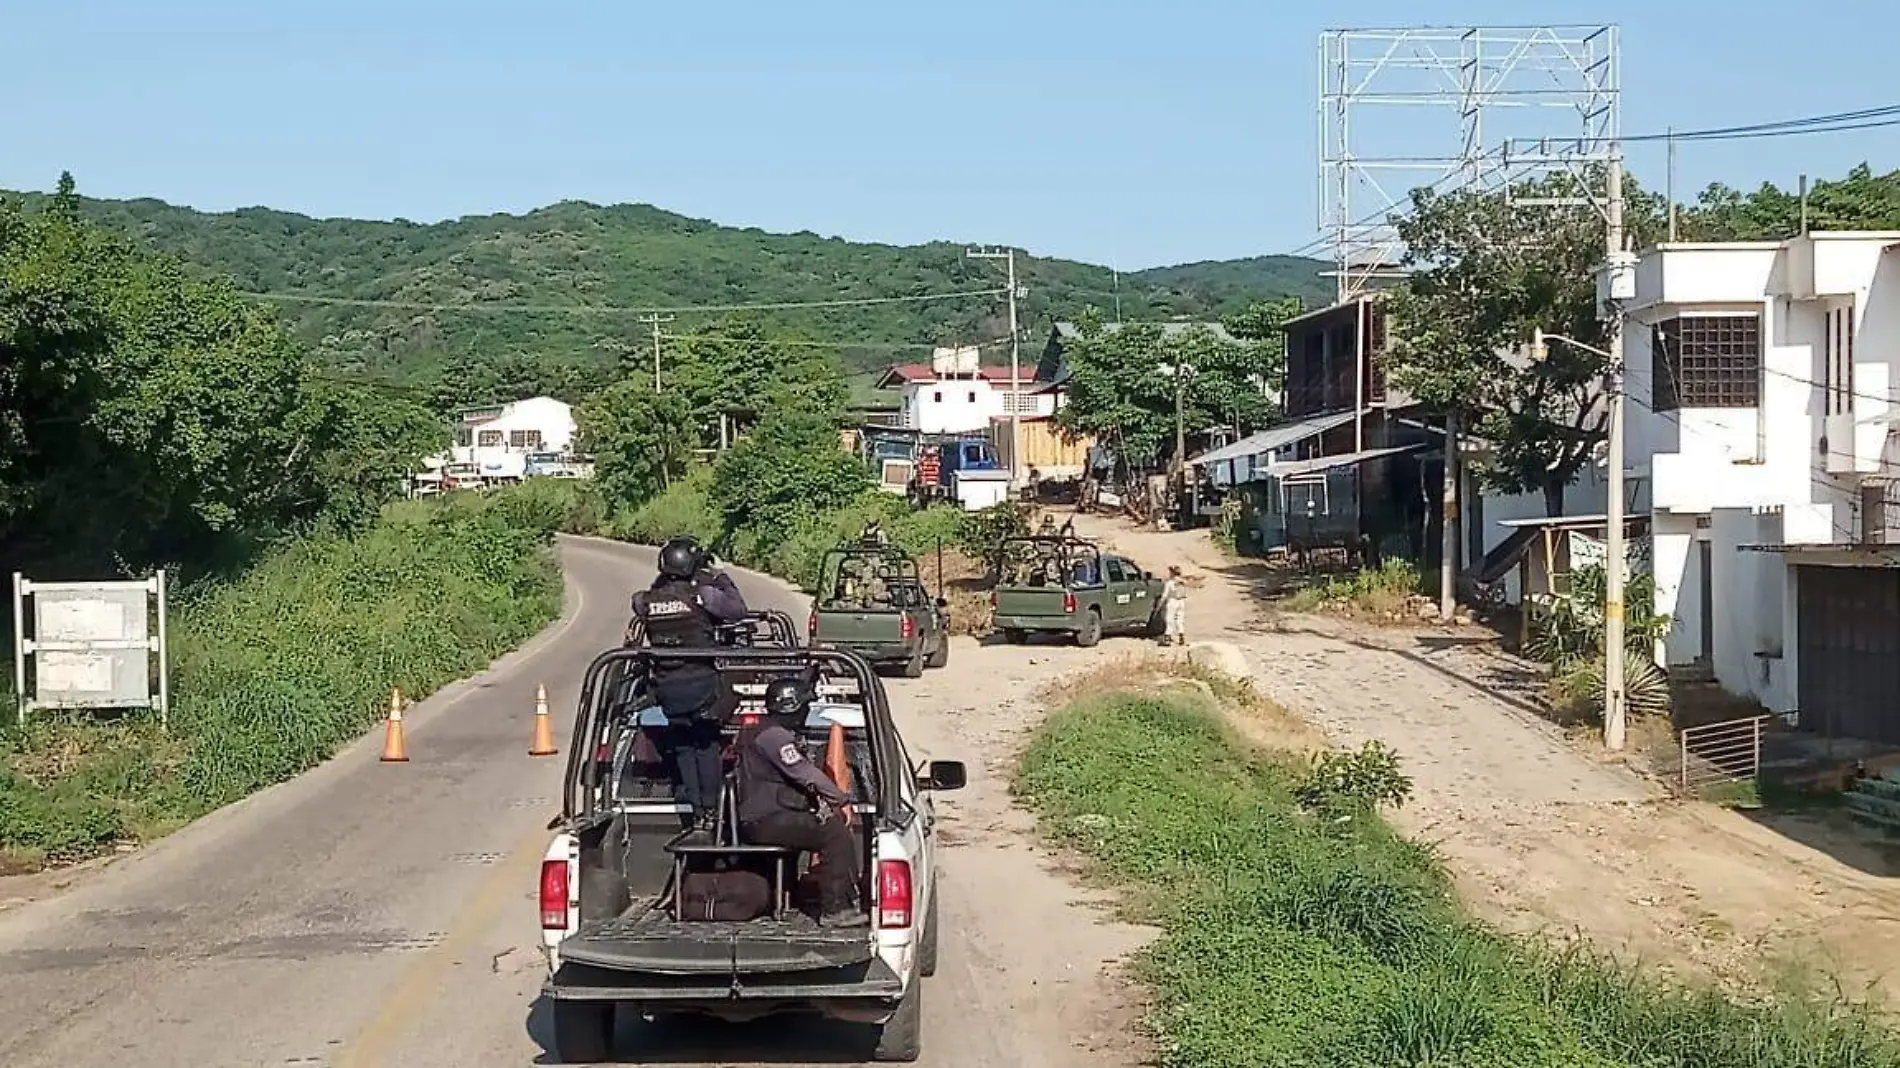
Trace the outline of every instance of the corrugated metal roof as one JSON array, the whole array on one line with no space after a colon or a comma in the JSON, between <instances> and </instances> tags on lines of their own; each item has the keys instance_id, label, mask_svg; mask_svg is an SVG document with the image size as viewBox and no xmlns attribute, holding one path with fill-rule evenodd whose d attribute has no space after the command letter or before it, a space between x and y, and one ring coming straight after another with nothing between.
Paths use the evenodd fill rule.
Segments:
<instances>
[{"instance_id":1,"label":"corrugated metal roof","mask_svg":"<svg viewBox=\"0 0 1900 1068\"><path fill-rule=\"evenodd\" d=\"M1421 444L1410 444L1401 446L1364 450L1358 452L1326 456L1300 461L1269 465L1266 472L1269 476L1282 479L1317 473L1336 468L1365 462L1371 460L1418 450L1425 447Z\"/></svg>"},{"instance_id":2,"label":"corrugated metal roof","mask_svg":"<svg viewBox=\"0 0 1900 1068\"><path fill-rule=\"evenodd\" d=\"M1212 450L1188 461L1188 465L1203 465L1259 455L1335 428L1351 421L1354 414L1347 412L1315 417L1299 422L1277 426Z\"/></svg>"}]
</instances>

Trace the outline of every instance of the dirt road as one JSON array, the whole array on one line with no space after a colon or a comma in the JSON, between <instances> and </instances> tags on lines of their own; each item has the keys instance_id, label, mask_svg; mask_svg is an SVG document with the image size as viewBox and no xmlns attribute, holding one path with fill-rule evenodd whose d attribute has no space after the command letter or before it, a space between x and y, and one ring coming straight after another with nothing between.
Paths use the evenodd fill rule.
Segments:
<instances>
[{"instance_id":1,"label":"dirt road","mask_svg":"<svg viewBox=\"0 0 1900 1068\"><path fill-rule=\"evenodd\" d=\"M417 705L408 717L411 764L380 766L373 736L312 773L225 810L122 860L75 878L71 888L0 912L0 1063L12 1068L238 1068L242 1066L469 1068L547 1063L534 881L560 781L560 761L527 758L534 686L544 684L562 722L570 715L582 667L624 627L626 590L650 577L651 550L573 539L561 546L570 600L564 621L489 672ZM1143 933L1107 922L1030 841L1027 820L1009 804L1006 776L1011 750L1034 719L1033 694L1045 680L1116 653L1114 642L1095 650L989 648L958 638L949 669L887 683L913 758L959 758L971 764L971 787L944 797L943 952L940 972L925 989L925 1064L1101 1067L1136 1062L1122 993L1108 965L1139 944ZM672 1026L619 1053L642 1064L837 1063L838 1029L767 1022L750 1027ZM738 576L753 605L806 613L801 597L762 576ZM0 884L0 901L49 884Z\"/></svg>"},{"instance_id":2,"label":"dirt road","mask_svg":"<svg viewBox=\"0 0 1900 1068\"><path fill-rule=\"evenodd\" d=\"M1413 837L1436 844L1467 898L1480 913L1512 929L1586 936L1597 947L1740 981L1756 980L1773 957L1845 977L1851 990L1871 985L1891 1000L1900 990L1900 870L1891 854L1825 820L1795 815L1756 819L1712 806L1674 802L1626 767L1600 759L1538 715L1542 684L1535 668L1501 654L1478 628L1377 629L1336 620L1263 611L1260 569L1227 559L1202 532L1154 532L1111 519L1082 516L1077 530L1111 543L1152 570L1181 563L1204 583L1188 601L1189 639L1229 641L1246 658L1260 690L1341 745L1377 738L1395 748L1415 782L1416 798L1395 821Z\"/></svg>"}]
</instances>

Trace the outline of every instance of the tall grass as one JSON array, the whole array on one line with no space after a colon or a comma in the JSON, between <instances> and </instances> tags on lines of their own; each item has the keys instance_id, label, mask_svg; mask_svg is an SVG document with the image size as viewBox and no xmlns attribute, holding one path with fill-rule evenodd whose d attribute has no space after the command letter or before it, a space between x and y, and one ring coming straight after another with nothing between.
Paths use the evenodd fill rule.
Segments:
<instances>
[{"instance_id":1,"label":"tall grass","mask_svg":"<svg viewBox=\"0 0 1900 1068\"><path fill-rule=\"evenodd\" d=\"M1337 610L1385 616L1403 612L1409 600L1423 590L1423 580L1416 566L1405 560L1388 559L1378 569L1360 570L1347 575L1327 577L1317 584L1297 591L1286 599L1286 608L1296 611Z\"/></svg>"},{"instance_id":2,"label":"tall grass","mask_svg":"<svg viewBox=\"0 0 1900 1068\"><path fill-rule=\"evenodd\" d=\"M353 538L315 537L290 544L267 557L238 581L211 588L176 608L172 631L173 697L170 735L162 734L148 718L35 717L27 729L0 736L0 848L18 863L78 859L122 841L157 834L316 764L379 720L392 685L418 697L474 672L545 625L559 612L560 578L548 548L553 531L574 517L533 492L395 505L376 526Z\"/></svg>"},{"instance_id":3,"label":"tall grass","mask_svg":"<svg viewBox=\"0 0 1900 1068\"><path fill-rule=\"evenodd\" d=\"M1532 1068L1883 1068L1900 1065L1900 1046L1862 1012L1816 992L1793 990L1752 1001L1650 978L1590 953L1510 939L1467 917L1429 851L1400 838L1378 817L1339 819L1328 809L1309 812L1298 799L1311 791L1315 768L1231 743L1216 712L1198 697L1110 692L1085 695L1051 716L1037 732L1018 769L1017 790L1039 811L1045 831L1091 857L1099 874L1126 887L1135 912L1163 932L1138 963L1158 1002L1153 1022L1163 1064L1177 1068L1273 1066Z\"/></svg>"}]
</instances>

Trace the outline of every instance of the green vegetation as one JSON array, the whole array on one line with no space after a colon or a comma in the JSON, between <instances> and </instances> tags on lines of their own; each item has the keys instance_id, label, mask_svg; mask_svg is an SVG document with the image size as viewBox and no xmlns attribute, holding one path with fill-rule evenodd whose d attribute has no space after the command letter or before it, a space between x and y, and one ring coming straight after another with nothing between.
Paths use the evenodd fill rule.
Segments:
<instances>
[{"instance_id":1,"label":"green vegetation","mask_svg":"<svg viewBox=\"0 0 1900 1068\"><path fill-rule=\"evenodd\" d=\"M555 522L572 522L565 510L526 494L485 498L458 495L442 503L394 505L382 520L356 536L316 535L271 551L241 578L188 595L177 608L172 638L174 695L169 736L144 715L113 721L87 716L35 716L23 732L8 726L0 736L0 857L16 862L77 860L119 841L150 837L315 765L378 721L393 685L415 698L471 673L543 627L559 611L560 580L547 548Z\"/></svg>"},{"instance_id":2,"label":"green vegetation","mask_svg":"<svg viewBox=\"0 0 1900 1068\"><path fill-rule=\"evenodd\" d=\"M1602 566L1589 565L1577 568L1569 576L1568 589L1534 614L1527 653L1553 666L1551 704L1559 716L1567 720L1600 722L1606 674L1603 616L1607 599L1607 576ZM1623 667L1626 701L1632 712L1665 715L1672 701L1666 672L1655 664L1653 649L1669 628L1670 616L1654 612L1654 576L1638 572L1630 575L1625 593L1625 648Z\"/></svg>"},{"instance_id":3,"label":"green vegetation","mask_svg":"<svg viewBox=\"0 0 1900 1068\"><path fill-rule=\"evenodd\" d=\"M1467 917L1429 850L1398 837L1377 815L1378 804L1403 799L1408 786L1387 752L1371 750L1312 763L1247 748L1230 737L1216 709L1190 690L1147 685L1084 696L1051 716L1038 730L1021 764L1016 790L1040 813L1044 832L1084 854L1101 877L1123 887L1133 914L1162 932L1137 965L1157 1000L1152 1020L1161 1064L1173 1068L1295 1066L1340 1068L1868 1068L1900 1065L1900 1044L1835 991L1785 990L1745 999L1649 977L1586 951L1503 937Z\"/></svg>"},{"instance_id":4,"label":"green vegetation","mask_svg":"<svg viewBox=\"0 0 1900 1068\"><path fill-rule=\"evenodd\" d=\"M1056 418L1064 427L1114 446L1124 463L1154 466L1173 455L1177 391L1188 429L1222 426L1243 434L1270 424L1279 414L1262 387L1278 387L1285 365L1279 323L1301 310L1297 298L1251 304L1225 319L1226 338L1202 325L1181 327L1150 324L1108 325L1092 310L1077 318L1080 336L1065 343L1062 352L1071 372L1067 399Z\"/></svg>"},{"instance_id":5,"label":"green vegetation","mask_svg":"<svg viewBox=\"0 0 1900 1068\"><path fill-rule=\"evenodd\" d=\"M315 524L349 530L371 521L422 452L446 443L446 432L425 406L389 393L340 384L308 370L298 347L264 311L235 293L229 282L201 277L173 258L153 255L82 221L69 178L39 212L0 200L0 558L15 561L34 578L99 577L166 564L204 571L238 568L259 546Z\"/></svg>"},{"instance_id":6,"label":"green vegetation","mask_svg":"<svg viewBox=\"0 0 1900 1068\"><path fill-rule=\"evenodd\" d=\"M520 215L484 215L434 224L318 219L260 208L211 215L154 201L87 201L85 214L111 228L233 277L246 290L416 305L695 306L891 297L1001 288L994 265L965 258L965 245L947 242L902 247L722 226L644 206L566 202ZM601 371L621 352L651 370L649 333L631 314L461 312L412 307L285 302L279 305L297 337L317 350L326 370L434 389L446 380L454 400L480 404L543 391L573 397L599 387ZM1044 336L1056 320L1088 306L1121 308L1129 320L1214 319L1265 298L1291 296L1322 302L1330 291L1314 259L1269 257L1125 273L1063 260L1024 255L1018 262L1025 325ZM776 313L772 324L784 336L861 343L845 352L855 369L881 368L897 356L926 357L931 344L995 339L1008 331L1002 304L992 296ZM701 317L681 315L671 330L686 337L724 332Z\"/></svg>"},{"instance_id":7,"label":"green vegetation","mask_svg":"<svg viewBox=\"0 0 1900 1068\"><path fill-rule=\"evenodd\" d=\"M1282 602L1289 610L1306 612L1321 610L1357 612L1380 617L1402 612L1411 598L1420 594L1423 589L1423 579L1415 564L1405 560L1388 559L1377 569L1362 569L1346 575L1328 576L1315 584L1295 591Z\"/></svg>"}]
</instances>

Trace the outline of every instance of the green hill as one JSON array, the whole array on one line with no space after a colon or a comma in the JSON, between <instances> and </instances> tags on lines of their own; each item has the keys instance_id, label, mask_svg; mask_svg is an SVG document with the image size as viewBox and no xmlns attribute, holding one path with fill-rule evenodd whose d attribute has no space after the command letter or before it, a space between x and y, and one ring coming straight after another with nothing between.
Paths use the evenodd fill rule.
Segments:
<instances>
[{"instance_id":1,"label":"green hill","mask_svg":"<svg viewBox=\"0 0 1900 1068\"><path fill-rule=\"evenodd\" d=\"M90 217L195 263L229 274L248 291L313 295L365 304L278 302L293 328L337 372L419 384L433 382L444 367L467 357L523 355L569 366L599 365L624 346L647 346L651 330L632 312L577 313L563 309L586 305L628 309L900 297L1002 286L1000 264L966 259L964 245L944 242L904 247L728 227L643 206L565 202L521 215L495 214L430 224L314 218L261 208L209 214L152 200L85 200ZM1132 320L1219 316L1258 300L1294 294L1318 303L1330 295L1318 261L1280 256L1204 263L1126 273L1064 259L1019 258L1024 326L1034 335L1090 304ZM847 365L863 370L923 355L922 346L1005 335L1005 305L994 297L968 297L951 300L767 312L773 329L864 345L841 351ZM681 313L664 328L677 335L716 328L717 314ZM545 311L464 310L470 304L541 306Z\"/></svg>"}]
</instances>

